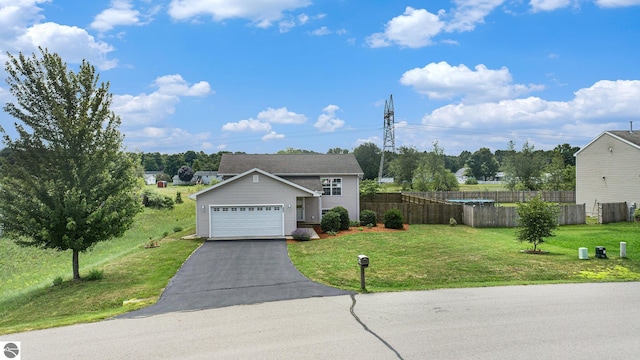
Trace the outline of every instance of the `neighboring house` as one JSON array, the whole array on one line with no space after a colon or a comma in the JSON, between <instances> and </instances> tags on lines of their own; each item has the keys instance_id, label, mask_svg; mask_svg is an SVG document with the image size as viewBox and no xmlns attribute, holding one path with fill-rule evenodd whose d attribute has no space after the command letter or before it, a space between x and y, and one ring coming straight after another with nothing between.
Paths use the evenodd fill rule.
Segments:
<instances>
[{"instance_id":1,"label":"neighboring house","mask_svg":"<svg viewBox=\"0 0 640 360\"><path fill-rule=\"evenodd\" d=\"M151 171L153 172L145 172L143 176L144 176L144 178L146 185L155 185L157 182L157 175L161 172L155 171Z\"/></svg>"},{"instance_id":2,"label":"neighboring house","mask_svg":"<svg viewBox=\"0 0 640 360\"><path fill-rule=\"evenodd\" d=\"M209 184L214 181L222 181L222 177L218 175L218 171L197 171L194 173L194 177L197 184Z\"/></svg>"},{"instance_id":3,"label":"neighboring house","mask_svg":"<svg viewBox=\"0 0 640 360\"><path fill-rule=\"evenodd\" d=\"M353 154L288 154L266 155L236 154L223 154L217 175L222 176L223 181L191 195L190 198L196 200L196 236L216 239L229 238L264 238L283 237L290 234L297 228L299 223L319 223L323 213L338 205L347 209L352 220L358 220L360 211L359 196L359 185L363 172Z\"/></svg>"},{"instance_id":4,"label":"neighboring house","mask_svg":"<svg viewBox=\"0 0 640 360\"><path fill-rule=\"evenodd\" d=\"M172 184L175 185L187 185L191 182L182 181L177 174L172 177Z\"/></svg>"},{"instance_id":5,"label":"neighboring house","mask_svg":"<svg viewBox=\"0 0 640 360\"><path fill-rule=\"evenodd\" d=\"M585 204L587 216L598 216L598 203L626 202L629 207L640 202L640 133L631 131L605 131L576 153L576 204Z\"/></svg>"},{"instance_id":6,"label":"neighboring house","mask_svg":"<svg viewBox=\"0 0 640 360\"><path fill-rule=\"evenodd\" d=\"M455 174L457 180L459 184L465 184L468 178L465 174L466 174L467 169L468 168L464 167L456 171Z\"/></svg>"}]
</instances>

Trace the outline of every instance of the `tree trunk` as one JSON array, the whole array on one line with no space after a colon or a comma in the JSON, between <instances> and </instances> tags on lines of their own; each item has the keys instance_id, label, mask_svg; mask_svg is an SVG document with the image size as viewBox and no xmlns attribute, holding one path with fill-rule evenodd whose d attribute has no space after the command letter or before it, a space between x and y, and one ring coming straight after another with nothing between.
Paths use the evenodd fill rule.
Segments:
<instances>
[{"instance_id":1,"label":"tree trunk","mask_svg":"<svg viewBox=\"0 0 640 360\"><path fill-rule=\"evenodd\" d=\"M72 262L73 272L73 280L80 280L79 267L79 251L75 249L73 249L73 258Z\"/></svg>"}]
</instances>

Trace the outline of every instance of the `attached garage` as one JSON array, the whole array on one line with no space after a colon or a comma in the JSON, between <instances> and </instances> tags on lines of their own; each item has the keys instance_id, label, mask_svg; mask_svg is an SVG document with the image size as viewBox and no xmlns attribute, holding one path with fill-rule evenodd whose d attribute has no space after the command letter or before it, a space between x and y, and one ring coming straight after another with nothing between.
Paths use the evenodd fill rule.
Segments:
<instances>
[{"instance_id":1,"label":"attached garage","mask_svg":"<svg viewBox=\"0 0 640 360\"><path fill-rule=\"evenodd\" d=\"M213 240L262 239L284 238L297 228L298 216L298 203L315 204L319 214L321 193L259 169L252 169L244 173L216 184L195 194L189 195L191 199L196 200L196 235Z\"/></svg>"},{"instance_id":2,"label":"attached garage","mask_svg":"<svg viewBox=\"0 0 640 360\"><path fill-rule=\"evenodd\" d=\"M210 238L259 237L280 237L284 236L284 213L282 204L273 204L269 205L216 205L210 206Z\"/></svg>"}]
</instances>

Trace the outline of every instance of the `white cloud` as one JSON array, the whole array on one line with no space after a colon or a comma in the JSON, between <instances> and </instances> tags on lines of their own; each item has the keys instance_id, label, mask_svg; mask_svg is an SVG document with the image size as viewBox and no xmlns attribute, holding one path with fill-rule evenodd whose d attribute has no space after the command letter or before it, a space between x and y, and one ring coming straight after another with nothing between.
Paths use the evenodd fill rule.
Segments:
<instances>
[{"instance_id":1,"label":"white cloud","mask_svg":"<svg viewBox=\"0 0 640 360\"><path fill-rule=\"evenodd\" d=\"M249 119L247 120L241 120L237 122L230 122L223 125L222 128L223 131L238 132L250 131L253 132L267 132L271 130L271 124L259 120L253 119Z\"/></svg>"},{"instance_id":2,"label":"white cloud","mask_svg":"<svg viewBox=\"0 0 640 360\"><path fill-rule=\"evenodd\" d=\"M373 34L367 38L368 45L372 47L383 47L395 44L412 48L424 47L432 44L432 38L441 32L445 25L441 20L439 15L434 14L422 9L415 9L411 7L407 7L403 15L398 16L390 20L385 26L385 31L381 33L377 33Z\"/></svg>"},{"instance_id":3,"label":"white cloud","mask_svg":"<svg viewBox=\"0 0 640 360\"><path fill-rule=\"evenodd\" d=\"M318 128L321 132L332 132L344 126L345 121L338 118L335 113L341 108L336 105L331 104L323 109L323 114L320 115L314 125L314 127Z\"/></svg>"},{"instance_id":4,"label":"white cloud","mask_svg":"<svg viewBox=\"0 0 640 360\"><path fill-rule=\"evenodd\" d=\"M496 8L505 2L504 0L456 0L454 4L458 5L452 11L453 18L447 23L446 30L450 32L457 31L461 32L474 30L477 23L484 23L484 18Z\"/></svg>"},{"instance_id":5,"label":"white cloud","mask_svg":"<svg viewBox=\"0 0 640 360\"><path fill-rule=\"evenodd\" d=\"M541 11L553 11L562 8L570 6L575 0L530 0L530 6L534 12Z\"/></svg>"},{"instance_id":6,"label":"white cloud","mask_svg":"<svg viewBox=\"0 0 640 360\"><path fill-rule=\"evenodd\" d=\"M321 36L328 35L332 33L333 32L326 27L327 26L323 26L311 32L311 34L315 36Z\"/></svg>"},{"instance_id":7,"label":"white cloud","mask_svg":"<svg viewBox=\"0 0 640 360\"><path fill-rule=\"evenodd\" d=\"M286 107L283 107L278 109L269 108L266 110L259 113L257 117L259 120L270 123L285 124L304 124L307 120L306 116L289 111Z\"/></svg>"},{"instance_id":8,"label":"white cloud","mask_svg":"<svg viewBox=\"0 0 640 360\"><path fill-rule=\"evenodd\" d=\"M622 7L635 6L640 5L640 0L595 0L595 2L598 6L608 8L618 7Z\"/></svg>"},{"instance_id":9,"label":"white cloud","mask_svg":"<svg viewBox=\"0 0 640 360\"><path fill-rule=\"evenodd\" d=\"M477 65L473 70L464 65L452 66L445 61L438 63L431 63L422 68L415 68L404 73L400 80L400 84L413 87L418 93L425 94L434 99L450 99L460 97L466 102L479 102L513 98L535 90L541 90L542 86L532 85L513 84L511 74L506 67L496 70L489 69L483 64Z\"/></svg>"},{"instance_id":10,"label":"white cloud","mask_svg":"<svg viewBox=\"0 0 640 360\"><path fill-rule=\"evenodd\" d=\"M286 135L277 133L274 131L270 131L270 132L263 136L262 139L263 141L276 140L281 140L285 138L285 136Z\"/></svg>"},{"instance_id":11,"label":"white cloud","mask_svg":"<svg viewBox=\"0 0 640 360\"><path fill-rule=\"evenodd\" d=\"M191 147L197 149L205 149L213 147L209 141L210 132L192 133L180 128L162 127L146 127L138 130L124 131L125 137L125 142L128 148L132 150L139 149L145 149L145 151L151 151L155 150L169 153L174 152L184 151L183 146L185 139L189 139Z\"/></svg>"},{"instance_id":12,"label":"white cloud","mask_svg":"<svg viewBox=\"0 0 640 360\"><path fill-rule=\"evenodd\" d=\"M590 87L576 91L574 99L567 102L549 101L535 97L469 105L464 104L448 105L435 110L423 118L423 124L437 127L437 128L498 130L504 132L504 129L515 129L525 127L538 128L542 126L551 124L569 127L579 124L584 125L584 131L590 133L593 137L593 132L586 124L592 127L605 122L610 122L616 119L625 119L637 116L637 100L640 96L640 80L619 80L615 81L601 80Z\"/></svg>"},{"instance_id":13,"label":"white cloud","mask_svg":"<svg viewBox=\"0 0 640 360\"><path fill-rule=\"evenodd\" d=\"M266 140L282 139L285 135L272 131L272 124L304 124L307 120L306 116L290 111L285 107L275 109L270 107L263 111L259 112L256 119L246 119L235 122L230 122L223 125L221 130L229 132L263 132L267 134L261 139Z\"/></svg>"},{"instance_id":14,"label":"white cloud","mask_svg":"<svg viewBox=\"0 0 640 360\"><path fill-rule=\"evenodd\" d=\"M96 16L90 26L92 28L102 32L108 31L119 25L143 25L145 22L141 19L141 15L139 11L134 9L131 0L111 0L111 7L103 11Z\"/></svg>"},{"instance_id":15,"label":"white cloud","mask_svg":"<svg viewBox=\"0 0 640 360\"><path fill-rule=\"evenodd\" d=\"M208 95L211 91L209 83L205 81L202 81L190 86L179 74L175 74L171 75L167 75L159 77L154 81L154 85L159 88L158 92L166 95L185 96L193 96L200 97Z\"/></svg>"},{"instance_id":16,"label":"white cloud","mask_svg":"<svg viewBox=\"0 0 640 360\"><path fill-rule=\"evenodd\" d=\"M0 0L0 25L0 41L11 40L21 34L31 25L43 20L44 16L39 13L43 10L36 5L49 2L52 0L24 0L20 1L12 0Z\"/></svg>"},{"instance_id":17,"label":"white cloud","mask_svg":"<svg viewBox=\"0 0 640 360\"><path fill-rule=\"evenodd\" d=\"M196 1L182 0L171 0L168 12L171 17L177 20L186 20L203 16L211 16L214 21L222 21L237 18L247 19L253 22L255 26L265 28L271 26L273 22L280 20L283 16L283 12L289 11L310 5L312 1L306 0L274 0L266 1L244 0L200 0Z\"/></svg>"},{"instance_id":18,"label":"white cloud","mask_svg":"<svg viewBox=\"0 0 640 360\"><path fill-rule=\"evenodd\" d=\"M109 59L108 55L114 50L112 46L102 41L98 41L85 30L79 27L62 25L51 22L43 22L42 8L37 5L50 2L50 0L0 0L0 48L2 52L0 56L0 61L4 62L6 59L5 52L38 52L37 47L47 48L51 52L57 53L69 63L78 63L85 59L103 71L117 66L117 60Z\"/></svg>"},{"instance_id":19,"label":"white cloud","mask_svg":"<svg viewBox=\"0 0 640 360\"><path fill-rule=\"evenodd\" d=\"M67 61L73 63L79 63L84 59L88 60L90 63L103 70L111 69L117 65L117 60L107 59L107 55L115 49L112 46L102 41L97 41L83 29L73 26L67 26L49 22L34 25L27 29L16 41L17 48L26 49L35 49L39 46L46 48L51 52L56 52Z\"/></svg>"},{"instance_id":20,"label":"white cloud","mask_svg":"<svg viewBox=\"0 0 640 360\"><path fill-rule=\"evenodd\" d=\"M179 74L158 77L153 83L158 89L150 94L128 95L130 94L118 95L114 95L113 99L112 110L122 118L124 126L130 126L142 124L149 124L161 121L175 112L175 105L180 102L181 97L202 97L211 93L210 85L206 82L202 81L190 86Z\"/></svg>"}]
</instances>

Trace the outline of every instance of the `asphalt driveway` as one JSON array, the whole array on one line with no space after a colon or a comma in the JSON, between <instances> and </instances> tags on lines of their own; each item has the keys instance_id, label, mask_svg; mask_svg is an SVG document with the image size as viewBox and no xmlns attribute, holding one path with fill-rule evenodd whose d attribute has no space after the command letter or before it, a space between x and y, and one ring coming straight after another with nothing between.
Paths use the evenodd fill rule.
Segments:
<instances>
[{"instance_id":1,"label":"asphalt driveway","mask_svg":"<svg viewBox=\"0 0 640 360\"><path fill-rule=\"evenodd\" d=\"M119 316L127 318L154 315L171 312L197 310L284 300L329 296L348 295L353 293L312 282L301 274L290 261L285 240L236 240L232 241L207 241L189 257L165 289L158 302L151 306Z\"/></svg>"}]
</instances>

